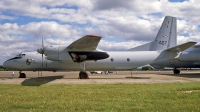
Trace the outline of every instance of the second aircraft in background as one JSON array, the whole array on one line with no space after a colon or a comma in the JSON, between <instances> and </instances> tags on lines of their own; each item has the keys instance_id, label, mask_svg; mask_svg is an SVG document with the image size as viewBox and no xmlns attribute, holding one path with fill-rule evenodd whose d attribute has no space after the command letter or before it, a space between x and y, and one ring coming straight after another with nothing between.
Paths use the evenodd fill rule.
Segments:
<instances>
[{"instance_id":1,"label":"second aircraft in background","mask_svg":"<svg viewBox=\"0 0 200 112\"><path fill-rule=\"evenodd\" d=\"M163 69L165 67L170 67L174 68L173 70L174 74L178 74L180 73L180 69L177 68L200 68L200 45L195 45L182 52L177 52L177 56L173 58L169 58L168 60L158 61L160 62L155 61L151 63L148 63L152 66L157 69ZM169 16L164 19L172 20L171 23L172 23L170 32L171 36L165 38L169 40L167 41L169 42L167 48L169 48L175 46L176 46L177 38L177 21L175 17L169 17ZM156 46L152 47L152 46L155 42L156 44L157 39L155 39L155 41L133 48L129 50L134 51L145 51L160 50L161 47L157 47L157 49L153 48ZM169 33L169 31L165 29L164 30ZM166 24L161 24L164 25Z\"/></svg>"}]
</instances>

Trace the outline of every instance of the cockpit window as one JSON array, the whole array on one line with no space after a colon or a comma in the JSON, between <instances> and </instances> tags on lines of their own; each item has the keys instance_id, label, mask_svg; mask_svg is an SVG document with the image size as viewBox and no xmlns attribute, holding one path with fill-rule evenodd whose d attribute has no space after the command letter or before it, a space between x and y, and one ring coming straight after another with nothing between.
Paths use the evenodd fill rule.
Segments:
<instances>
[{"instance_id":1,"label":"cockpit window","mask_svg":"<svg viewBox=\"0 0 200 112\"><path fill-rule=\"evenodd\" d=\"M20 59L26 55L24 54L19 54L15 56L15 57L8 60L7 61L18 59Z\"/></svg>"},{"instance_id":2,"label":"cockpit window","mask_svg":"<svg viewBox=\"0 0 200 112\"><path fill-rule=\"evenodd\" d=\"M24 54L19 54L15 57L24 57L26 55Z\"/></svg>"},{"instance_id":3,"label":"cockpit window","mask_svg":"<svg viewBox=\"0 0 200 112\"><path fill-rule=\"evenodd\" d=\"M13 58L12 58L6 61L8 61L17 59L21 59L23 57L15 57Z\"/></svg>"}]
</instances>

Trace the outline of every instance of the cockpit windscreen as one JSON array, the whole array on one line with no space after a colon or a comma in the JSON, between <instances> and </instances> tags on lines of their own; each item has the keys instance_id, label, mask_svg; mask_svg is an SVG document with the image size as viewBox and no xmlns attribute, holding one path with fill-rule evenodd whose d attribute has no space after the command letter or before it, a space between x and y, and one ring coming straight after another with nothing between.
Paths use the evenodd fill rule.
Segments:
<instances>
[{"instance_id":1,"label":"cockpit windscreen","mask_svg":"<svg viewBox=\"0 0 200 112\"><path fill-rule=\"evenodd\" d=\"M7 61L13 60L16 59L20 59L26 55L24 54L19 54L15 56L15 57L8 60Z\"/></svg>"}]
</instances>

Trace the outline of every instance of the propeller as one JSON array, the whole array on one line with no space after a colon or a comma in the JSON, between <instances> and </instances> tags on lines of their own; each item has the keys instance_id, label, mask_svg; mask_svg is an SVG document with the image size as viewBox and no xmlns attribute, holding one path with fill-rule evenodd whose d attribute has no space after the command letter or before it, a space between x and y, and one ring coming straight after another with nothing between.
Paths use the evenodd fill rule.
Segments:
<instances>
[{"instance_id":1,"label":"propeller","mask_svg":"<svg viewBox=\"0 0 200 112\"><path fill-rule=\"evenodd\" d=\"M42 69L43 67L43 60L44 50L44 46L43 37L42 40L42 47L37 50L38 53L42 54Z\"/></svg>"}]
</instances>

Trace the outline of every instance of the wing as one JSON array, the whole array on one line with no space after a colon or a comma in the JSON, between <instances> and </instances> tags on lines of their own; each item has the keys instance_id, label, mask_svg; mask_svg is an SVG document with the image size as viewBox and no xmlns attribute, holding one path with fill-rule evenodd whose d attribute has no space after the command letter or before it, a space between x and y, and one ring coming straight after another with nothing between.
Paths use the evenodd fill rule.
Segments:
<instances>
[{"instance_id":1,"label":"wing","mask_svg":"<svg viewBox=\"0 0 200 112\"><path fill-rule=\"evenodd\" d=\"M99 60L108 58L109 56L106 52L99 50L96 49L102 37L98 36L91 35L87 35L75 41L67 47L68 51L68 53L69 53L71 57L74 62L81 62L89 60Z\"/></svg>"},{"instance_id":2,"label":"wing","mask_svg":"<svg viewBox=\"0 0 200 112\"><path fill-rule=\"evenodd\" d=\"M97 47L99 42L100 42L100 41L102 37L93 35L87 35L77 40L70 44L67 48L73 51L91 51L96 50Z\"/></svg>"}]
</instances>

